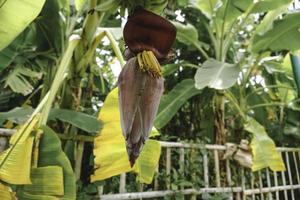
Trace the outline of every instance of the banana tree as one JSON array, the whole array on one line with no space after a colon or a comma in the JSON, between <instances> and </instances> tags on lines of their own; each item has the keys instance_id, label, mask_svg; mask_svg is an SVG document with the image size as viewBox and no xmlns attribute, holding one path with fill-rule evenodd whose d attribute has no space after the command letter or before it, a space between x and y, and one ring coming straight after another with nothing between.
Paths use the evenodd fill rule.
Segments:
<instances>
[{"instance_id":1,"label":"banana tree","mask_svg":"<svg viewBox=\"0 0 300 200\"><path fill-rule=\"evenodd\" d=\"M187 22L189 13L185 13L183 19L185 24L176 22L175 24L178 30L178 41L194 48L199 52L201 63L196 63L197 71L195 74L195 87L201 91L207 87L213 89L215 94L213 100L215 142L223 144L230 135L229 131L230 127L226 125L225 114L230 109L241 118L234 117L235 125L242 128L239 124L244 124L244 130L254 134L251 145L253 150L254 160L253 170L269 166L275 170L283 169L282 161L280 157L275 158L278 165L270 159L263 155L259 160L260 155L257 153L257 149L266 147L265 152L272 152L276 155L274 142L267 136L264 127L257 122L263 123L258 116L259 109L267 110L270 114L270 106L278 106L282 108L289 108L296 100L296 95L293 96L287 101L278 96L277 91L282 90L294 93L295 89L295 85L292 81L287 85L282 86L277 83L270 85L270 80L269 76L258 76L258 71L270 74L274 74L278 73L282 75L282 71L275 71L274 65L282 68L283 59L285 50L293 51L299 49L299 43L293 42L287 38L300 38L293 27L298 27L299 23L295 21L300 13L288 13L287 9L291 1L276 1L276 4L260 1L255 3L248 1L243 2L231 0L225 1L191 1L190 6L198 10L205 16L206 20L201 20L201 26L198 23L193 25ZM259 103L250 102L250 96L258 90L263 91L265 88L270 88L255 101ZM199 39L199 34L204 33L209 37L204 40ZM273 94L283 102L272 102ZM206 27L206 29L197 30L196 27ZM207 48L207 41L211 44L211 48ZM264 17L260 17L259 13L265 13ZM257 83L258 79L263 80L263 83ZM292 42L286 44L286 39ZM278 18L283 15L282 19ZM238 135L239 138L243 135Z\"/></svg>"},{"instance_id":2,"label":"banana tree","mask_svg":"<svg viewBox=\"0 0 300 200\"><path fill-rule=\"evenodd\" d=\"M21 127L10 142L12 146L2 154L1 167L10 166L9 159L19 157L24 149L26 153L26 167L25 182L16 182L0 178L10 184L26 184L18 189L17 196L21 198L46 198L52 196L62 197L68 199L74 199L74 186L75 180L80 178L85 141L83 137L76 137L81 135L90 134L94 136L96 131L91 131L89 125L99 129L99 122L95 125L93 117L84 116L89 119L88 124L82 124L83 116L81 112L90 112L86 109L92 107L91 100L94 96L94 90L105 86L102 73L97 74L96 51L104 38L108 39L115 55L118 59L121 65L124 65L123 56L114 37L109 28L99 28L106 18L115 13L118 8L132 10L139 5L160 13L166 5L167 0L158 4L154 1L146 4L144 1L132 3L131 1L102 1L92 0L88 1L75 1L75 5L69 5L69 1L46 1L42 11L37 19L7 47L0 54L4 59L0 66L4 75L2 81L6 84L1 86L20 94L26 96L23 106L40 99L38 106L29 117L25 115L25 123ZM68 140L63 143L64 151L70 160L76 156L75 162L71 164L75 170L76 178L72 175L69 162L59 147L57 136ZM46 185L41 177L48 173L54 174L52 183L57 182L55 191L50 191L52 185ZM50 143L57 144L55 148L58 153L48 153ZM4 117L2 121L6 127L13 123L10 119ZM54 137L54 131L48 128L45 124L52 125L55 131L63 132ZM57 162L47 160L43 160L41 157L58 157ZM95 86L95 78L100 78L102 86ZM28 21L19 28L20 30L15 36L27 26ZM30 165L31 153L34 165ZM8 167L9 173L16 169ZM28 151L34 145L34 152ZM83 22L77 22L84 16ZM29 6L22 5L26 10ZM73 119L67 119L71 114ZM27 20L34 20L32 16ZM3 174L7 173L3 167ZM5 3L3 8L8 9ZM38 15L37 10L33 15ZM83 27L77 30L78 26ZM2 117L8 115L2 114ZM34 183L29 186L30 182ZM74 142L73 138L77 138Z\"/></svg>"}]
</instances>

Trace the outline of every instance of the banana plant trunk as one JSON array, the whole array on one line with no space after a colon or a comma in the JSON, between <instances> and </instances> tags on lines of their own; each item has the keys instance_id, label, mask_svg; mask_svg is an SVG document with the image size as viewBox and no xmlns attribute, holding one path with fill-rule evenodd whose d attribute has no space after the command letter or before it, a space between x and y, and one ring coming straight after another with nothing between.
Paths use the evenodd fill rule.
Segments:
<instances>
[{"instance_id":1,"label":"banana plant trunk","mask_svg":"<svg viewBox=\"0 0 300 200\"><path fill-rule=\"evenodd\" d=\"M221 145L226 143L226 139L225 122L225 97L223 93L223 91L217 91L217 92L214 99L214 127L215 143Z\"/></svg>"}]
</instances>

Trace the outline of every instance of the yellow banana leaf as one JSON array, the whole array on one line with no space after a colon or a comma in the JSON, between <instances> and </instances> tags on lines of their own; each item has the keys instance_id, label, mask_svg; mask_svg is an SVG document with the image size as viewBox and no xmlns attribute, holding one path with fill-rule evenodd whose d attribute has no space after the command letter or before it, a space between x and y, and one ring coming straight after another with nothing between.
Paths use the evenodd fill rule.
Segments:
<instances>
[{"instance_id":1,"label":"yellow banana leaf","mask_svg":"<svg viewBox=\"0 0 300 200\"><path fill-rule=\"evenodd\" d=\"M15 200L15 198L9 187L4 185L0 183L0 199L3 200Z\"/></svg>"},{"instance_id":2,"label":"yellow banana leaf","mask_svg":"<svg viewBox=\"0 0 300 200\"><path fill-rule=\"evenodd\" d=\"M22 126L20 128L10 139L10 147L6 150L0 154L0 180L4 181L8 183L17 185L22 184L31 184L30 177L31 160L33 140L34 138L30 135L33 131L35 126L38 122L39 116L36 116L32 118Z\"/></svg>"},{"instance_id":3,"label":"yellow banana leaf","mask_svg":"<svg viewBox=\"0 0 300 200\"><path fill-rule=\"evenodd\" d=\"M39 144L39 148L38 167L31 169L31 178L32 184L19 187L18 188L17 198L24 200L72 200L76 199L76 193L75 176L70 163L68 159L62 150L60 140L56 134L53 130L46 126L40 126L41 130L43 131L43 135L41 139Z\"/></svg>"},{"instance_id":4,"label":"yellow banana leaf","mask_svg":"<svg viewBox=\"0 0 300 200\"><path fill-rule=\"evenodd\" d=\"M253 160L252 171L255 171L268 167L274 171L283 171L285 170L285 166L281 156L277 151L276 148L274 141L268 136L263 126L258 123L255 119L251 118L249 118L249 119L245 126L245 130L246 130L254 135L253 136L251 143L251 147L253 155Z\"/></svg>"},{"instance_id":5,"label":"yellow banana leaf","mask_svg":"<svg viewBox=\"0 0 300 200\"><path fill-rule=\"evenodd\" d=\"M138 175L137 179L142 183L151 184L154 174L155 174L155 170L158 164L160 155L161 153L161 147L159 142L154 140L149 139L146 144L143 150L134 167L134 170Z\"/></svg>"},{"instance_id":6,"label":"yellow banana leaf","mask_svg":"<svg viewBox=\"0 0 300 200\"><path fill-rule=\"evenodd\" d=\"M33 141L33 137L30 137L26 140L18 143L16 146L12 147L1 153L0 158L0 163L4 163L0 166L0 178L1 180L11 184L29 184L31 183L30 178L31 156Z\"/></svg>"},{"instance_id":7,"label":"yellow banana leaf","mask_svg":"<svg viewBox=\"0 0 300 200\"><path fill-rule=\"evenodd\" d=\"M95 169L94 175L91 176L91 181L103 180L110 177L121 174L126 172L133 171L137 172L139 176L138 179L145 183L151 183L153 178L154 173L160 156L160 150L161 148L159 142L151 140L147 141L141 154L133 168L131 168L129 163L125 145L125 140L122 133L120 121L120 117L118 99L118 89L116 88L110 92L106 99L103 107L100 112L99 118L103 123L103 128L97 136L94 141ZM152 136L158 135L158 131L155 128L150 135Z\"/></svg>"},{"instance_id":8,"label":"yellow banana leaf","mask_svg":"<svg viewBox=\"0 0 300 200\"><path fill-rule=\"evenodd\" d=\"M24 142L29 136L33 131L40 117L41 116L37 115L28 121L23 125L20 128L17 132L18 133L13 134L13 135L10 139L10 144L13 145L19 142Z\"/></svg>"}]
</instances>

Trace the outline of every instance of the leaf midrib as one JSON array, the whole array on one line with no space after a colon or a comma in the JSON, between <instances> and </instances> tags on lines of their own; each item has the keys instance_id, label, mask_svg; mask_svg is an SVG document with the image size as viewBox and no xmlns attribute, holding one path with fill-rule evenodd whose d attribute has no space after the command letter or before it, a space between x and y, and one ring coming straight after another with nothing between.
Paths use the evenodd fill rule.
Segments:
<instances>
[{"instance_id":1,"label":"leaf midrib","mask_svg":"<svg viewBox=\"0 0 300 200\"><path fill-rule=\"evenodd\" d=\"M221 65L220 70L216 70L218 71L216 76L213 77L209 84L209 86L213 85L211 84L216 85L213 83L217 82L215 81L219 79L218 76L219 78L221 73L225 67L225 64L227 63L221 63Z\"/></svg>"}]
</instances>

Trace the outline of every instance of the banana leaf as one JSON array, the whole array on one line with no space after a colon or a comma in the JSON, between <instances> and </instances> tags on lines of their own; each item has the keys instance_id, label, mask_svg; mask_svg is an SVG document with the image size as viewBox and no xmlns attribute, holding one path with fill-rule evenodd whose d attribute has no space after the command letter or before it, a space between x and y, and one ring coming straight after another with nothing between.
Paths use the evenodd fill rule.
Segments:
<instances>
[{"instance_id":1,"label":"banana leaf","mask_svg":"<svg viewBox=\"0 0 300 200\"><path fill-rule=\"evenodd\" d=\"M33 137L29 137L29 138L22 142L20 142L13 148L7 150L2 153L0 157L0 162L3 163L0 168L0 178L1 180L11 184L31 184L30 177L31 157L33 141Z\"/></svg>"},{"instance_id":2,"label":"banana leaf","mask_svg":"<svg viewBox=\"0 0 300 200\"><path fill-rule=\"evenodd\" d=\"M21 193L20 196L17 197L21 200L60 200L60 198L52 196L42 195L34 195L24 192L25 193Z\"/></svg>"},{"instance_id":3,"label":"banana leaf","mask_svg":"<svg viewBox=\"0 0 300 200\"><path fill-rule=\"evenodd\" d=\"M160 155L161 153L161 147L159 142L151 139L149 139L146 144L140 156L137 161L137 163L134 168L134 173L135 171L138 175L137 180L142 183L151 184L153 178L155 173L155 170L158 164Z\"/></svg>"},{"instance_id":4,"label":"banana leaf","mask_svg":"<svg viewBox=\"0 0 300 200\"><path fill-rule=\"evenodd\" d=\"M41 141L40 140L39 150L38 167L43 167L58 166L62 168L63 174L63 187L64 195L58 199L67 200L71 200L76 199L76 185L75 176L70 163L68 159L64 153L61 147L61 142L56 133L50 128L46 126L42 126L43 134ZM42 197L38 198L37 196L33 198L28 195L31 195L27 193L28 199L47 199L44 195L39 195ZM48 199L53 199L53 196L50 197Z\"/></svg>"},{"instance_id":5,"label":"banana leaf","mask_svg":"<svg viewBox=\"0 0 300 200\"><path fill-rule=\"evenodd\" d=\"M279 152L277 152L276 147L274 142L267 134L263 126L256 121L255 119L251 118L249 118L247 123L245 125L245 130L253 134L253 137L250 145L252 150L253 156L253 160L252 171L257 171L264 168L269 167L274 171L283 171L285 170L285 166L281 156Z\"/></svg>"},{"instance_id":6,"label":"banana leaf","mask_svg":"<svg viewBox=\"0 0 300 200\"><path fill-rule=\"evenodd\" d=\"M48 167L44 167L32 168L31 173L31 178L32 184L24 185L19 191L18 189L18 193L24 192L33 195L40 195L59 196L63 196L64 192L63 176L63 172L62 167L58 166L46 166ZM20 197L19 193L18 196Z\"/></svg>"},{"instance_id":7,"label":"banana leaf","mask_svg":"<svg viewBox=\"0 0 300 200\"><path fill-rule=\"evenodd\" d=\"M27 122L11 137L10 142L10 147L6 150L0 154L0 180L7 182L7 183L19 185L20 184L31 184L30 178L30 174L31 160L33 141L34 137L30 135L33 131L35 126L37 123L39 117L37 116Z\"/></svg>"},{"instance_id":8,"label":"banana leaf","mask_svg":"<svg viewBox=\"0 0 300 200\"><path fill-rule=\"evenodd\" d=\"M0 199L3 200L14 200L16 199L11 191L11 189L7 186L4 185L0 183Z\"/></svg>"},{"instance_id":9,"label":"banana leaf","mask_svg":"<svg viewBox=\"0 0 300 200\"><path fill-rule=\"evenodd\" d=\"M49 115L48 120L48 121L55 120L59 120L73 125L91 134L94 134L98 132L101 127L101 122L95 117L84 113L66 109L52 108ZM7 120L19 124L26 122L34 110L34 109L26 107L17 107L7 112L0 112L0 125L4 123Z\"/></svg>"},{"instance_id":10,"label":"banana leaf","mask_svg":"<svg viewBox=\"0 0 300 200\"><path fill-rule=\"evenodd\" d=\"M167 94L166 94L162 96L157 115L155 119L155 127L160 128L164 127L172 118L188 99L196 95L201 93L202 91L195 88L195 81L191 79L185 79L179 83Z\"/></svg>"},{"instance_id":11,"label":"banana leaf","mask_svg":"<svg viewBox=\"0 0 300 200\"><path fill-rule=\"evenodd\" d=\"M17 36L36 18L40 12L46 0L10 0L8 1L0 1L0 6L1 10L0 15L0 25L1 23L0 30L0 51L13 41L15 38Z\"/></svg>"},{"instance_id":12,"label":"banana leaf","mask_svg":"<svg viewBox=\"0 0 300 200\"><path fill-rule=\"evenodd\" d=\"M91 178L92 182L106 179L119 174L131 171L138 173L138 180L144 183L151 183L153 178L154 173L160 156L160 150L161 148L159 142L152 140L147 140L144 148L141 154L133 168L130 167L130 162L129 162L125 145L125 140L122 133L121 129L120 116L118 104L118 89L116 88L110 92L105 101L104 105L101 110L99 118L103 123L103 128L94 141L94 153L95 157L94 161L95 165L95 171ZM153 129L151 133L152 137L158 134L157 130Z\"/></svg>"}]
</instances>

